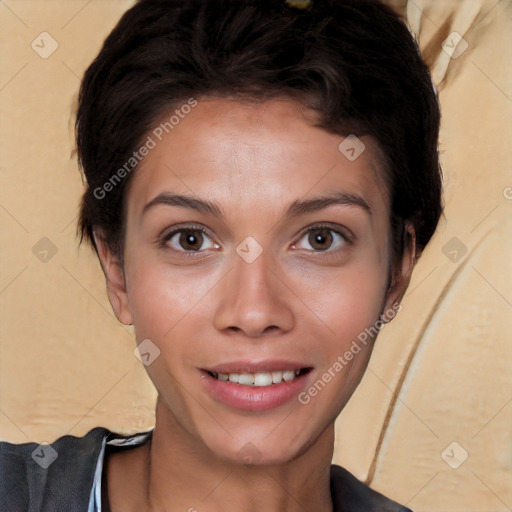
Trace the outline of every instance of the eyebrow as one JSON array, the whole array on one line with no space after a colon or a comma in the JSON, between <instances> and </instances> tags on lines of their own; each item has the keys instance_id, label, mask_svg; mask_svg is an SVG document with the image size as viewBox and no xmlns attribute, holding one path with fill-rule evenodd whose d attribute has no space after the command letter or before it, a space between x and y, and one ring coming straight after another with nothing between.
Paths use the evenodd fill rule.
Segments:
<instances>
[{"instance_id":1,"label":"eyebrow","mask_svg":"<svg viewBox=\"0 0 512 512\"><path fill-rule=\"evenodd\" d=\"M309 199L298 199L292 202L285 213L285 217L293 217L309 213L316 212L333 205L339 205L362 208L372 218L372 210L366 201L360 196L348 193L340 192L330 194ZM216 217L222 217L222 210L217 203L187 195L164 192L157 196L145 205L142 212L143 215L152 208L158 205L174 206L191 209L203 213L207 213Z\"/></svg>"},{"instance_id":2,"label":"eyebrow","mask_svg":"<svg viewBox=\"0 0 512 512\"><path fill-rule=\"evenodd\" d=\"M362 197L353 194L340 192L330 194L305 200L297 200L292 202L286 213L287 216L291 217L318 211L333 205L340 205L360 208L369 214L370 218L372 215L372 211L369 205Z\"/></svg>"},{"instance_id":3,"label":"eyebrow","mask_svg":"<svg viewBox=\"0 0 512 512\"><path fill-rule=\"evenodd\" d=\"M202 199L197 198L187 195L174 194L165 192L158 195L148 203L144 207L142 212L143 216L148 210L157 205L175 206L179 207L192 209L202 213L208 213L217 217L222 217L222 210L216 203Z\"/></svg>"}]
</instances>

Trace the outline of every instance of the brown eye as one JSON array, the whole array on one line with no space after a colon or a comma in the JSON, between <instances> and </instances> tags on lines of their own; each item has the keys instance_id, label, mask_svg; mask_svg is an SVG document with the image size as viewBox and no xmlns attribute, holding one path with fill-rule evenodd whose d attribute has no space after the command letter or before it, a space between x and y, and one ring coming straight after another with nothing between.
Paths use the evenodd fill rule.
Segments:
<instances>
[{"instance_id":1,"label":"brown eye","mask_svg":"<svg viewBox=\"0 0 512 512\"><path fill-rule=\"evenodd\" d=\"M324 228L318 228L310 231L308 237L308 241L311 246L316 250L325 250L330 248L333 242L332 230Z\"/></svg>"},{"instance_id":2,"label":"brown eye","mask_svg":"<svg viewBox=\"0 0 512 512\"><path fill-rule=\"evenodd\" d=\"M200 252L209 249L218 249L220 246L214 243L208 235L202 229L192 228L181 228L183 229L178 229L168 234L164 240L165 245L169 245L173 250L180 252Z\"/></svg>"},{"instance_id":3,"label":"brown eye","mask_svg":"<svg viewBox=\"0 0 512 512\"><path fill-rule=\"evenodd\" d=\"M200 249L203 242L203 235L200 231L194 230L184 230L180 233L179 240L179 244L184 250L188 250L197 251Z\"/></svg>"},{"instance_id":4,"label":"brown eye","mask_svg":"<svg viewBox=\"0 0 512 512\"><path fill-rule=\"evenodd\" d=\"M351 245L351 239L337 230L328 226L313 227L307 230L301 237L298 242L293 244L293 249L305 249L311 252L332 252L338 249L342 249L347 245Z\"/></svg>"}]
</instances>

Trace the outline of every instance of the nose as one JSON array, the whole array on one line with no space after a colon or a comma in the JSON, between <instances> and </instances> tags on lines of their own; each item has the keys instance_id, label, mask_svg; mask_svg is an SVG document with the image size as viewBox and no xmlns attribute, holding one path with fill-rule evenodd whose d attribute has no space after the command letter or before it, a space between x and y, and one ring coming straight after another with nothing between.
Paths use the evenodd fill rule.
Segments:
<instances>
[{"instance_id":1,"label":"nose","mask_svg":"<svg viewBox=\"0 0 512 512\"><path fill-rule=\"evenodd\" d=\"M276 272L270 268L264 251L255 261L248 263L238 256L235 257L232 269L219 284L216 298L218 305L215 312L214 323L217 329L224 332L234 332L243 333L249 337L259 337L265 335L277 335L291 330L294 325L294 315L291 307L290 300L293 295Z\"/></svg>"}]
</instances>

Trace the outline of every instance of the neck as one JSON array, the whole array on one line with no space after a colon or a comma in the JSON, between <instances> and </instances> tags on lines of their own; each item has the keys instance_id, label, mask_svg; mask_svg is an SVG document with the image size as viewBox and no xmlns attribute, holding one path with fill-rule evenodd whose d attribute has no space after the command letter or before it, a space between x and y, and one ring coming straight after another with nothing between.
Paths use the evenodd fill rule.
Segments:
<instances>
[{"instance_id":1,"label":"neck","mask_svg":"<svg viewBox=\"0 0 512 512\"><path fill-rule=\"evenodd\" d=\"M240 462L220 458L183 430L166 406L159 402L156 414L156 424L146 461L146 509L157 512L187 511L192 512L219 512L223 510L236 508L248 512L263 510L267 512L291 512L309 510L331 512L332 508L330 489L330 467L334 442L334 428L333 423L302 453L291 460L275 465L247 465Z\"/></svg>"}]
</instances>

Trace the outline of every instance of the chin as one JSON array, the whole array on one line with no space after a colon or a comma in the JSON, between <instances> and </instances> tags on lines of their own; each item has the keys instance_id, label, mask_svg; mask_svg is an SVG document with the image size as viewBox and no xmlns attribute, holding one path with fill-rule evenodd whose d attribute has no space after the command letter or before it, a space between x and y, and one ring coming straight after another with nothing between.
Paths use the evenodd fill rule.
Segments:
<instances>
[{"instance_id":1,"label":"chin","mask_svg":"<svg viewBox=\"0 0 512 512\"><path fill-rule=\"evenodd\" d=\"M236 463L248 466L281 465L288 463L294 460L304 453L314 442L308 442L304 437L304 430L300 434L301 439L291 433L291 435L283 435L283 433L273 436L268 436L268 431L258 434L252 431L244 435L238 435L236 439L230 439L229 444L222 440L218 440L218 442L213 444L209 444L209 449L219 457L231 463Z\"/></svg>"}]
</instances>

